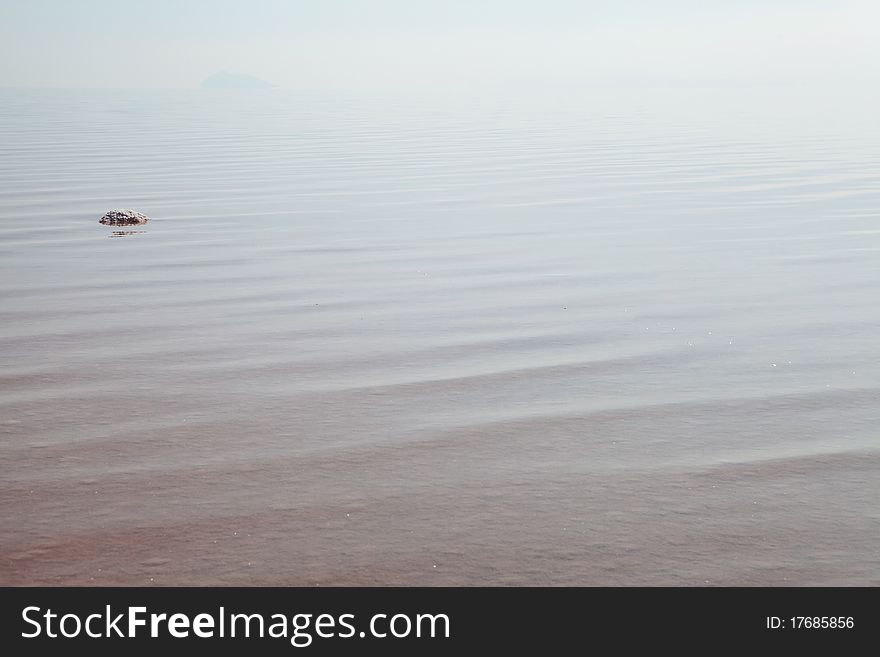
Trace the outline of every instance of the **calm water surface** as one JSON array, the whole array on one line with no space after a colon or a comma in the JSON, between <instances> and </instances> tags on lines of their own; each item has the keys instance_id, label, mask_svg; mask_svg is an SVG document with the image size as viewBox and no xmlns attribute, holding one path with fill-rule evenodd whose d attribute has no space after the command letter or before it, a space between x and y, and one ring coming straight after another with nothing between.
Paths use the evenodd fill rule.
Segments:
<instances>
[{"instance_id":1,"label":"calm water surface","mask_svg":"<svg viewBox=\"0 0 880 657\"><path fill-rule=\"evenodd\" d=\"M877 97L792 90L608 90L415 97L320 93L189 91L145 92L0 90L0 584L607 584L880 584L880 124ZM147 226L119 236L96 220L115 207L131 207L154 217Z\"/></svg>"}]
</instances>

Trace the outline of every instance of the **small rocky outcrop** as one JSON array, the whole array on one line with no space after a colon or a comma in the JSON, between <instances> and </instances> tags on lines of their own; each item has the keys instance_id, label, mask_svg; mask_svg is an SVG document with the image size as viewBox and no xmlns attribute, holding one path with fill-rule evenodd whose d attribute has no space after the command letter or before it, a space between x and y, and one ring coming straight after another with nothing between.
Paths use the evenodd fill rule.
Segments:
<instances>
[{"instance_id":1,"label":"small rocky outcrop","mask_svg":"<svg viewBox=\"0 0 880 657\"><path fill-rule=\"evenodd\" d=\"M128 209L112 210L104 214L99 221L102 224L116 226L122 226L141 225L145 224L149 221L149 217L142 213Z\"/></svg>"}]
</instances>

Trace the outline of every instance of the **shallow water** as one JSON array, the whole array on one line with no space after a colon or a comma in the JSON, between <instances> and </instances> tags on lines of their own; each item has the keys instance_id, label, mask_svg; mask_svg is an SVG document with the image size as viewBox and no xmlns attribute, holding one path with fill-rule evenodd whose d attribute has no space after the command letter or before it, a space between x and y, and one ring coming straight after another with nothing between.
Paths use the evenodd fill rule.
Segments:
<instances>
[{"instance_id":1,"label":"shallow water","mask_svg":"<svg viewBox=\"0 0 880 657\"><path fill-rule=\"evenodd\" d=\"M880 585L880 352L880 165L877 97L792 90L599 90L437 97L200 90L157 92L0 91L0 521L0 584L815 584ZM96 222L106 209L132 207L153 217L148 225L118 232Z\"/></svg>"}]
</instances>

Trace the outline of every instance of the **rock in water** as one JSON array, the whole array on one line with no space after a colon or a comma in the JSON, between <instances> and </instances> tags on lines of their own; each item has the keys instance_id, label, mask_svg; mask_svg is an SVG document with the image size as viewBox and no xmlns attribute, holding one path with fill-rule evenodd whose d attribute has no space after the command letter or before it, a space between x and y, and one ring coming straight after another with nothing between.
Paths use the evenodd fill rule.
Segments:
<instances>
[{"instance_id":1,"label":"rock in water","mask_svg":"<svg viewBox=\"0 0 880 657\"><path fill-rule=\"evenodd\" d=\"M127 209L120 210L112 210L104 214L99 221L101 224L110 225L141 225L149 222L149 217L142 213Z\"/></svg>"}]
</instances>

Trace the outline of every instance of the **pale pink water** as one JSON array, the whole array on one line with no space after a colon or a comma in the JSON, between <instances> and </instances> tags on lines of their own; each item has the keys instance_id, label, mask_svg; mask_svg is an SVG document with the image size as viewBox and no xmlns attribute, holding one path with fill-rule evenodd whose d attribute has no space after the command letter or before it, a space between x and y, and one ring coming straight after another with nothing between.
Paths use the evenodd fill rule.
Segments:
<instances>
[{"instance_id":1,"label":"pale pink water","mask_svg":"<svg viewBox=\"0 0 880 657\"><path fill-rule=\"evenodd\" d=\"M878 284L880 280L880 142L871 101L828 107L790 91L716 90L629 94L612 89L550 98L384 99L267 92L5 92L0 97L0 295L0 584L880 584ZM142 232L115 239L96 219L114 207L132 207L154 217Z\"/></svg>"}]
</instances>

